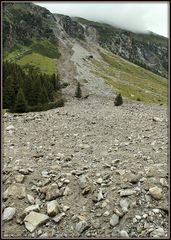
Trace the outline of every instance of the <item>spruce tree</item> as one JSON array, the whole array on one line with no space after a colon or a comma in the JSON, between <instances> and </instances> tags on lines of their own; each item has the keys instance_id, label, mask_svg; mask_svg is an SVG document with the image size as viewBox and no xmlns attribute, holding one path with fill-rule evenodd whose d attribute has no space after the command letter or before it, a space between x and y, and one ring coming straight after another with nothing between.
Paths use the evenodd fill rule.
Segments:
<instances>
[{"instance_id":1,"label":"spruce tree","mask_svg":"<svg viewBox=\"0 0 171 240\"><path fill-rule=\"evenodd\" d=\"M75 93L75 97L80 98L82 97L82 93L80 83L78 81Z\"/></svg>"},{"instance_id":2,"label":"spruce tree","mask_svg":"<svg viewBox=\"0 0 171 240\"><path fill-rule=\"evenodd\" d=\"M115 106L119 106L123 104L123 100L121 94L119 93L116 97L114 101L114 104Z\"/></svg>"},{"instance_id":3,"label":"spruce tree","mask_svg":"<svg viewBox=\"0 0 171 240\"><path fill-rule=\"evenodd\" d=\"M26 112L27 110L28 105L27 107L27 101L26 101L24 93L22 88L19 88L17 95L15 106L14 110L19 113Z\"/></svg>"}]
</instances>

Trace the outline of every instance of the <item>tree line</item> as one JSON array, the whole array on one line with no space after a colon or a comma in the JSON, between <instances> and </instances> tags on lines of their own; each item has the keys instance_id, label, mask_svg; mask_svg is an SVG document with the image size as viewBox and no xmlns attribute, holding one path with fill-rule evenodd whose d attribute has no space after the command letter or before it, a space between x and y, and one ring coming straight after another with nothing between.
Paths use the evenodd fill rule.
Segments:
<instances>
[{"instance_id":1,"label":"tree line","mask_svg":"<svg viewBox=\"0 0 171 240\"><path fill-rule=\"evenodd\" d=\"M63 106L64 103L62 98L62 94L58 94L58 98L55 93L60 92L61 86L60 82L59 75L54 74L50 75L40 73L32 67L23 68L17 64L5 61L3 64L3 108L6 108L13 112L22 112L33 111L46 110L54 107Z\"/></svg>"}]
</instances>

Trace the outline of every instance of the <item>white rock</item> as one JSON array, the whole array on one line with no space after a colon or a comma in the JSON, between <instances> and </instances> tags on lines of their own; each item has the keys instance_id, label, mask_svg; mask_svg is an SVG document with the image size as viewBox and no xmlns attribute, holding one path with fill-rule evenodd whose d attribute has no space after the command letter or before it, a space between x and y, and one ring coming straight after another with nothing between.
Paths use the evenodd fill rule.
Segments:
<instances>
[{"instance_id":1,"label":"white rock","mask_svg":"<svg viewBox=\"0 0 171 240\"><path fill-rule=\"evenodd\" d=\"M26 229L30 231L31 232L32 232L39 226L43 224L48 221L49 217L47 215L39 213L33 211L29 213L24 219L24 221Z\"/></svg>"},{"instance_id":2,"label":"white rock","mask_svg":"<svg viewBox=\"0 0 171 240\"><path fill-rule=\"evenodd\" d=\"M9 131L10 130L14 130L16 128L12 125L10 125L5 129Z\"/></svg>"},{"instance_id":3,"label":"white rock","mask_svg":"<svg viewBox=\"0 0 171 240\"><path fill-rule=\"evenodd\" d=\"M63 211L65 212L71 208L68 206L63 206Z\"/></svg>"},{"instance_id":4,"label":"white rock","mask_svg":"<svg viewBox=\"0 0 171 240\"><path fill-rule=\"evenodd\" d=\"M128 233L126 231L122 230L120 232L120 236L123 237L129 237Z\"/></svg>"},{"instance_id":5,"label":"white rock","mask_svg":"<svg viewBox=\"0 0 171 240\"><path fill-rule=\"evenodd\" d=\"M63 213L61 213L54 217L53 220L57 223L62 220L62 218L66 215L63 211Z\"/></svg>"},{"instance_id":6,"label":"white rock","mask_svg":"<svg viewBox=\"0 0 171 240\"><path fill-rule=\"evenodd\" d=\"M101 188L98 194L97 200L100 201L103 199L103 196Z\"/></svg>"},{"instance_id":7,"label":"white rock","mask_svg":"<svg viewBox=\"0 0 171 240\"><path fill-rule=\"evenodd\" d=\"M129 206L129 202L125 199L121 199L120 201L120 205L121 207L123 212L127 212L127 210Z\"/></svg>"},{"instance_id":8,"label":"white rock","mask_svg":"<svg viewBox=\"0 0 171 240\"><path fill-rule=\"evenodd\" d=\"M56 200L52 200L54 201L47 202L47 214L50 216L55 216L59 211L59 206L57 201Z\"/></svg>"},{"instance_id":9,"label":"white rock","mask_svg":"<svg viewBox=\"0 0 171 240\"><path fill-rule=\"evenodd\" d=\"M158 228L156 229L150 233L150 237L164 237L165 236L165 232L164 232L163 228Z\"/></svg>"},{"instance_id":10,"label":"white rock","mask_svg":"<svg viewBox=\"0 0 171 240\"><path fill-rule=\"evenodd\" d=\"M23 211L27 213L28 213L32 211L34 211L39 212L40 210L39 206L37 203L36 205L32 205L28 207Z\"/></svg>"},{"instance_id":11,"label":"white rock","mask_svg":"<svg viewBox=\"0 0 171 240\"><path fill-rule=\"evenodd\" d=\"M116 225L119 223L119 216L115 214L113 214L110 220L110 225L114 227Z\"/></svg>"},{"instance_id":12,"label":"white rock","mask_svg":"<svg viewBox=\"0 0 171 240\"><path fill-rule=\"evenodd\" d=\"M120 191L120 195L121 197L125 196L134 195L132 194L136 193L136 191L129 189L125 189Z\"/></svg>"},{"instance_id":13,"label":"white rock","mask_svg":"<svg viewBox=\"0 0 171 240\"><path fill-rule=\"evenodd\" d=\"M4 221L8 221L12 219L13 219L14 216L16 212L16 209L12 207L9 207L5 208L3 213L2 220Z\"/></svg>"},{"instance_id":14,"label":"white rock","mask_svg":"<svg viewBox=\"0 0 171 240\"><path fill-rule=\"evenodd\" d=\"M27 197L28 201L30 204L34 204L35 202L35 200L33 196L29 194L27 194Z\"/></svg>"}]
</instances>

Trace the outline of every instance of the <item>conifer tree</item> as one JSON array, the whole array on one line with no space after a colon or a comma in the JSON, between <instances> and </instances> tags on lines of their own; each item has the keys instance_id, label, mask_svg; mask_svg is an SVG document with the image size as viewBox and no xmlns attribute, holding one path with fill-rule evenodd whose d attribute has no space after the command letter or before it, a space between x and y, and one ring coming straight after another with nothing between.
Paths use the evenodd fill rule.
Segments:
<instances>
[{"instance_id":1,"label":"conifer tree","mask_svg":"<svg viewBox=\"0 0 171 240\"><path fill-rule=\"evenodd\" d=\"M80 83L78 81L75 93L75 97L80 98L82 97L82 93Z\"/></svg>"},{"instance_id":2,"label":"conifer tree","mask_svg":"<svg viewBox=\"0 0 171 240\"><path fill-rule=\"evenodd\" d=\"M114 101L114 104L115 106L119 106L123 104L123 100L121 94L119 93L116 97Z\"/></svg>"},{"instance_id":3,"label":"conifer tree","mask_svg":"<svg viewBox=\"0 0 171 240\"><path fill-rule=\"evenodd\" d=\"M16 99L15 107L14 109L15 111L20 113L28 111L27 110L27 102L25 98L24 92L23 92L22 88L19 88Z\"/></svg>"},{"instance_id":4,"label":"conifer tree","mask_svg":"<svg viewBox=\"0 0 171 240\"><path fill-rule=\"evenodd\" d=\"M11 76L9 76L5 79L4 80L3 96L3 106L4 108L8 108L10 109L14 106L15 102L15 96L14 85L13 80Z\"/></svg>"}]
</instances>

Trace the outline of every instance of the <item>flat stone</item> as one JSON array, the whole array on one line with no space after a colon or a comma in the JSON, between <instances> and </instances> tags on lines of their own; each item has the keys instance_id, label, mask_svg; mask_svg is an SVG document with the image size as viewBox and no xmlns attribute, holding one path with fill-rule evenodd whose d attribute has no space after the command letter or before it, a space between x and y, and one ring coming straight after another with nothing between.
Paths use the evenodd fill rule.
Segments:
<instances>
[{"instance_id":1,"label":"flat stone","mask_svg":"<svg viewBox=\"0 0 171 240\"><path fill-rule=\"evenodd\" d=\"M52 217L56 215L58 212L59 214L59 206L57 201L56 200L52 200L54 201L47 202L47 214Z\"/></svg>"},{"instance_id":2,"label":"flat stone","mask_svg":"<svg viewBox=\"0 0 171 240\"><path fill-rule=\"evenodd\" d=\"M32 205L26 208L25 208L24 212L28 213L32 211L39 212L40 210L39 206L37 203L36 205Z\"/></svg>"},{"instance_id":3,"label":"flat stone","mask_svg":"<svg viewBox=\"0 0 171 240\"><path fill-rule=\"evenodd\" d=\"M132 195L135 193L136 193L136 191L129 189L125 189L120 191L120 196L122 197Z\"/></svg>"},{"instance_id":4,"label":"flat stone","mask_svg":"<svg viewBox=\"0 0 171 240\"><path fill-rule=\"evenodd\" d=\"M115 214L113 214L110 220L110 225L114 227L116 225L119 223L119 216Z\"/></svg>"},{"instance_id":5,"label":"flat stone","mask_svg":"<svg viewBox=\"0 0 171 240\"><path fill-rule=\"evenodd\" d=\"M35 230L36 230L37 227L47 222L49 218L47 215L39 213L32 211L24 218L24 220L25 226L27 230L30 230L28 231L33 232Z\"/></svg>"},{"instance_id":6,"label":"flat stone","mask_svg":"<svg viewBox=\"0 0 171 240\"><path fill-rule=\"evenodd\" d=\"M7 188L3 195L4 199L7 199L9 197L16 198L20 199L25 198L26 194L26 187L22 184L16 183L14 184L13 184Z\"/></svg>"},{"instance_id":7,"label":"flat stone","mask_svg":"<svg viewBox=\"0 0 171 240\"><path fill-rule=\"evenodd\" d=\"M4 221L8 221L12 219L13 219L14 216L16 212L16 209L12 207L9 207L5 208L2 216L2 220Z\"/></svg>"},{"instance_id":8,"label":"flat stone","mask_svg":"<svg viewBox=\"0 0 171 240\"><path fill-rule=\"evenodd\" d=\"M65 212L61 213L54 217L53 220L57 223L61 221L62 219L66 214L64 213Z\"/></svg>"},{"instance_id":9,"label":"flat stone","mask_svg":"<svg viewBox=\"0 0 171 240\"><path fill-rule=\"evenodd\" d=\"M151 195L154 199L159 200L162 198L162 189L161 189L156 186L149 189L150 196Z\"/></svg>"}]
</instances>

